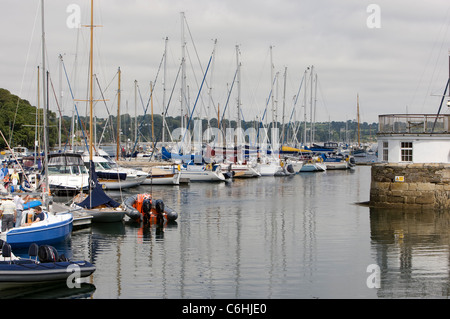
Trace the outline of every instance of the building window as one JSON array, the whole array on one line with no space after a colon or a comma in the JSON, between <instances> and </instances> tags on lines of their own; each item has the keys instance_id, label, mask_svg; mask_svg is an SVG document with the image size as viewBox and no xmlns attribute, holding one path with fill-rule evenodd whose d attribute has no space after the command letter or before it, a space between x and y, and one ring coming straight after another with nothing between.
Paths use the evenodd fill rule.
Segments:
<instances>
[{"instance_id":1,"label":"building window","mask_svg":"<svg viewBox=\"0 0 450 319\"><path fill-rule=\"evenodd\" d=\"M411 142L401 142L401 162L412 162L413 160L413 143Z\"/></svg>"},{"instance_id":2,"label":"building window","mask_svg":"<svg viewBox=\"0 0 450 319\"><path fill-rule=\"evenodd\" d=\"M388 151L389 143L385 141L384 143L383 141L382 157L383 155L382 160L386 162L388 161Z\"/></svg>"}]
</instances>

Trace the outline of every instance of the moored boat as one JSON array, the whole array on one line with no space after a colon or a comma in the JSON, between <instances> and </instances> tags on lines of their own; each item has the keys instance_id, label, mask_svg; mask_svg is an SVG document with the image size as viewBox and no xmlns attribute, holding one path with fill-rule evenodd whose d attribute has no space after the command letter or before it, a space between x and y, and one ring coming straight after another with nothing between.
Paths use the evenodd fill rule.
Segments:
<instances>
[{"instance_id":1,"label":"moored boat","mask_svg":"<svg viewBox=\"0 0 450 319\"><path fill-rule=\"evenodd\" d=\"M13 247L28 247L31 243L44 244L53 244L67 240L71 236L73 217L71 213L57 214L45 213L46 217L44 220L35 222L29 224L25 223L18 227L12 228L1 234L2 239L7 242ZM26 219L28 214L26 210L22 214L23 218Z\"/></svg>"},{"instance_id":2,"label":"moored boat","mask_svg":"<svg viewBox=\"0 0 450 319\"><path fill-rule=\"evenodd\" d=\"M158 207L162 207L162 216L166 222L174 222L178 217L178 213L172 209L164 205L164 203L161 205L162 200L153 200L150 194L137 194L127 198L124 202L124 205L128 216L133 220L139 222L142 220L145 222L156 223L158 216Z\"/></svg>"},{"instance_id":3,"label":"moored boat","mask_svg":"<svg viewBox=\"0 0 450 319\"><path fill-rule=\"evenodd\" d=\"M47 245L39 246L34 243L29 246L28 254L30 258L23 258L15 256L11 249L11 244L0 240L1 251L0 262L0 287L4 288L38 284L48 284L61 281L66 281L73 275L76 270L78 279L90 276L96 269L94 265L86 261L71 261L64 257L63 255L59 256L56 250L52 247Z\"/></svg>"},{"instance_id":4,"label":"moored boat","mask_svg":"<svg viewBox=\"0 0 450 319\"><path fill-rule=\"evenodd\" d=\"M142 184L143 185L179 185L180 181L181 174L179 170L174 166L170 166L166 168L153 167L149 170L148 175Z\"/></svg>"}]
</instances>

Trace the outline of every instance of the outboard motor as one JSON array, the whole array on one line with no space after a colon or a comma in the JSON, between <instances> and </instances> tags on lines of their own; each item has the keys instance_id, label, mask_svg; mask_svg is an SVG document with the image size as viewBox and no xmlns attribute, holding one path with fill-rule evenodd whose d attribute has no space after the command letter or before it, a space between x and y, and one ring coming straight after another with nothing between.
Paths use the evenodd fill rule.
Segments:
<instances>
[{"instance_id":1,"label":"outboard motor","mask_svg":"<svg viewBox=\"0 0 450 319\"><path fill-rule=\"evenodd\" d=\"M147 198L143 200L142 207L142 213L147 214L149 214L150 213L152 204L151 199Z\"/></svg>"},{"instance_id":2,"label":"outboard motor","mask_svg":"<svg viewBox=\"0 0 450 319\"><path fill-rule=\"evenodd\" d=\"M158 200L155 201L156 217L156 222L157 226L163 226L164 222L164 215L163 217L164 209L164 205L163 201L158 199Z\"/></svg>"},{"instance_id":3,"label":"outboard motor","mask_svg":"<svg viewBox=\"0 0 450 319\"><path fill-rule=\"evenodd\" d=\"M142 203L142 211L144 223L145 224L149 223L150 219L151 210L152 204L152 202L150 198L145 198Z\"/></svg>"}]
</instances>

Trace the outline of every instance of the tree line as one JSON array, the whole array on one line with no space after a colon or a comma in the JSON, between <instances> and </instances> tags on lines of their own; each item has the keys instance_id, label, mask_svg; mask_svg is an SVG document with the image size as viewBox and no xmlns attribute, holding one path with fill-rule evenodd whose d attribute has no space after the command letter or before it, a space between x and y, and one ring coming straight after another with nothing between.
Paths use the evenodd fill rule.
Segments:
<instances>
[{"instance_id":1,"label":"tree line","mask_svg":"<svg viewBox=\"0 0 450 319\"><path fill-rule=\"evenodd\" d=\"M31 105L28 101L10 93L8 90L0 88L0 129L6 139L0 139L0 149L4 150L7 146L6 141L12 147L21 145L33 150L36 139L42 146L43 128L43 109ZM120 138L121 144L128 141L135 142L137 127L139 142L160 142L162 138L163 117L159 114L152 114L141 115L136 118L128 114L122 114L120 118ZM89 136L89 116L81 116L76 118L76 124L75 134L71 134L72 118L64 115L61 122L61 132L59 132L59 117L55 112L47 111L48 141L51 148L57 146L61 137L61 145L70 145L73 139L76 144L84 144L84 137ZM340 121L320 122L314 124L314 142L319 143L330 141L349 143L358 142L358 122L349 120L346 122ZM106 118L96 118L94 128L97 142L101 139L102 143L117 143L117 116L111 115ZM375 142L378 124L364 122L359 124L359 139L360 143ZM298 122L285 125L286 137L287 142L295 140L302 142L304 137L304 123ZM164 119L166 123L165 142L170 140L168 133L181 126L181 116L173 117L168 116ZM219 125L216 117L209 120L210 127L231 128L237 128L236 121L223 120ZM255 121L242 121L241 126L244 130L251 127L257 129L262 124ZM310 142L310 124L307 122L307 142ZM207 119L202 119L202 126L204 131L208 126ZM277 127L282 131L281 123L277 123ZM192 122L189 130L193 130Z\"/></svg>"}]
</instances>

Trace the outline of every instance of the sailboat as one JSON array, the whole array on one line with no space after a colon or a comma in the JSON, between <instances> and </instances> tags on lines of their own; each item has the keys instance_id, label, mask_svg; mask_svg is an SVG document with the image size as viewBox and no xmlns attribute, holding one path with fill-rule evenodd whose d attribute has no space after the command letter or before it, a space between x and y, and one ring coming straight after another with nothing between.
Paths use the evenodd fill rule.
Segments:
<instances>
[{"instance_id":1,"label":"sailboat","mask_svg":"<svg viewBox=\"0 0 450 319\"><path fill-rule=\"evenodd\" d=\"M82 208L82 210L92 216L93 216L92 222L117 222L122 221L125 215L125 211L121 208L119 203L110 198L104 191L102 186L99 182L95 170L95 166L93 160L93 30L94 26L93 21L93 0L91 0L90 42L89 81L90 126L89 137L89 174L90 186L91 188L89 194L85 199L83 196L85 194L80 194L75 197L72 206Z\"/></svg>"},{"instance_id":2,"label":"sailboat","mask_svg":"<svg viewBox=\"0 0 450 319\"><path fill-rule=\"evenodd\" d=\"M46 216L44 220L35 222L30 224L25 223L18 227L13 227L0 235L1 239L6 242L12 247L26 247L33 243L44 244L64 241L70 238L73 225L73 215L67 211L60 214L45 212ZM41 205L45 208L49 208L49 197L48 158L47 117L47 112L43 111L44 127L44 165L47 169L44 169L44 182L41 187L42 193L42 199L34 201L32 204L24 205L24 210L21 216L25 217L28 213L28 209ZM45 71L45 43L44 20L44 0L41 1L42 23L42 58L43 68ZM43 88L44 96L44 101L46 101L46 95L45 76L49 77L43 72L44 84ZM5 200L11 200L11 197Z\"/></svg>"}]
</instances>

